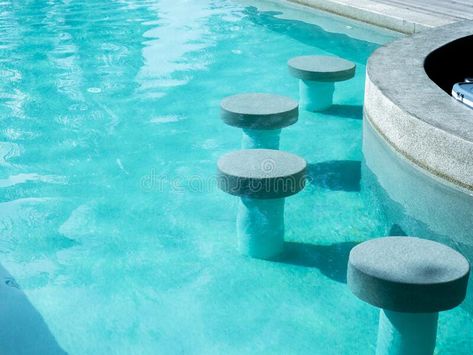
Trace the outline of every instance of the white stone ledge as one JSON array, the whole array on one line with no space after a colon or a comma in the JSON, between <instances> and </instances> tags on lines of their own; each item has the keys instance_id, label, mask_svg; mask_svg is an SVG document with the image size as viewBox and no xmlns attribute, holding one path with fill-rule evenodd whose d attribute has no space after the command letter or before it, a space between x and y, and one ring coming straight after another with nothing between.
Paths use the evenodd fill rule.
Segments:
<instances>
[{"instance_id":1,"label":"white stone ledge","mask_svg":"<svg viewBox=\"0 0 473 355\"><path fill-rule=\"evenodd\" d=\"M288 0L290 1L305 5L340 15L400 32L408 34L419 32L425 29L445 25L456 21L456 19L439 15L431 15L386 4L382 4L371 0Z\"/></svg>"}]
</instances>

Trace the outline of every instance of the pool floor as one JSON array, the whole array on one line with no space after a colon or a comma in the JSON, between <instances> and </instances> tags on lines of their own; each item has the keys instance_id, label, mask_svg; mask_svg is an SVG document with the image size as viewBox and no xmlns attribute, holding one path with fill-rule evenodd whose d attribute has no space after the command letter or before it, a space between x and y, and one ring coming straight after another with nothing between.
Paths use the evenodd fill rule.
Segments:
<instances>
[{"instance_id":1,"label":"pool floor","mask_svg":"<svg viewBox=\"0 0 473 355\"><path fill-rule=\"evenodd\" d=\"M40 331L52 335L60 348L71 354L373 354L375 349L378 310L357 300L346 287L346 264L349 251L359 241L389 234L391 227L380 205L362 190L362 109L366 58L381 44L396 38L394 34L314 11L313 24L296 19L299 9L258 2L218 1L60 0L22 4L5 0L0 11L0 181L0 262L44 321ZM336 55L357 63L356 78L337 85L334 107L323 113L301 112L298 123L283 130L280 149L300 155L309 162L309 183L303 192L286 200L286 253L277 263L242 257L237 253L235 220L238 200L215 187L216 160L224 153L240 148L240 130L225 125L219 118L219 102L223 97L242 92L269 92L298 98L298 82L287 73L286 61L294 56L311 54ZM471 313L461 308L441 314L437 354L467 354L473 347L473 326ZM317 21L335 27L335 31L316 25ZM0 344L13 342L0 333Z\"/></svg>"}]
</instances>

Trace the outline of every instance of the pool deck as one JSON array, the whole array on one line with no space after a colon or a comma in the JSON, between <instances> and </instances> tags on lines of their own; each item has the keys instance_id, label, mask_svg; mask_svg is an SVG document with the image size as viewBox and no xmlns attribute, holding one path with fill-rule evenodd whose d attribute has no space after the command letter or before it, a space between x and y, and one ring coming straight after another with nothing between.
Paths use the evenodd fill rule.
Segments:
<instances>
[{"instance_id":1,"label":"pool deck","mask_svg":"<svg viewBox=\"0 0 473 355\"><path fill-rule=\"evenodd\" d=\"M397 31L408 34L419 32L425 29L445 25L464 20L473 20L473 2L470 0L289 0L291 1L337 14Z\"/></svg>"}]
</instances>

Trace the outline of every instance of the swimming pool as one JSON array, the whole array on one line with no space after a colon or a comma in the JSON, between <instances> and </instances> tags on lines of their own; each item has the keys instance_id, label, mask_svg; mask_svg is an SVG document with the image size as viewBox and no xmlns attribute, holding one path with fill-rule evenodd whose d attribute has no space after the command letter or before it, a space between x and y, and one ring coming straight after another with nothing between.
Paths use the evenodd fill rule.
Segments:
<instances>
[{"instance_id":1,"label":"swimming pool","mask_svg":"<svg viewBox=\"0 0 473 355\"><path fill-rule=\"evenodd\" d=\"M346 287L345 273L348 250L358 242L389 233L393 226L378 199L362 190L362 106L365 62L374 49L396 37L392 33L316 12L309 16L296 8L252 1L122 1L79 1L26 2L4 1L0 12L0 174L0 259L5 286L21 290L31 304L24 304L25 312L37 311L45 322L35 321L35 331L26 332L7 325L16 338L2 336L3 347L32 345L73 354L246 353L373 354L375 346L378 310L357 300ZM308 54L336 55L358 63L357 76L336 88L335 107L321 114L302 112L298 123L282 131L281 148L304 157L309 162L311 183L301 193L287 200L286 223L287 256L278 263L241 257L236 250L235 222L237 199L219 191L214 185L215 163L219 156L240 146L240 131L221 123L218 104L223 97L240 92L261 91L297 97L297 82L287 74L286 62L290 57ZM457 354L473 347L471 314L465 306L441 315L438 342L439 354ZM1 306L13 310L16 305L5 303Z\"/></svg>"}]
</instances>

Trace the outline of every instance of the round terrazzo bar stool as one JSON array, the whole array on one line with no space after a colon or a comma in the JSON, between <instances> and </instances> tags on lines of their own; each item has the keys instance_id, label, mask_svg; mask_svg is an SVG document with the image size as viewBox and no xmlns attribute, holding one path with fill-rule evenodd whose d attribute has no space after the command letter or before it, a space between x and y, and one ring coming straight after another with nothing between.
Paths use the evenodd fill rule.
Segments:
<instances>
[{"instance_id":1,"label":"round terrazzo bar stool","mask_svg":"<svg viewBox=\"0 0 473 355\"><path fill-rule=\"evenodd\" d=\"M260 148L273 149L279 149L279 145L281 129L297 122L298 118L298 103L290 98L278 95L259 93L249 93L245 94L240 94L228 97L222 100L221 105L221 116L224 122L231 126L239 127L243 129L242 144L242 149L256 149Z\"/></svg>"},{"instance_id":2,"label":"round terrazzo bar stool","mask_svg":"<svg viewBox=\"0 0 473 355\"><path fill-rule=\"evenodd\" d=\"M237 219L237 229L239 249L242 254L261 259L270 259L278 255L283 251L284 239L284 212L285 198L301 191L305 187L306 161L298 156L286 152L264 149L252 149L232 152L221 157L218 162L218 186L223 191L240 197Z\"/></svg>"},{"instance_id":3,"label":"round terrazzo bar stool","mask_svg":"<svg viewBox=\"0 0 473 355\"><path fill-rule=\"evenodd\" d=\"M450 309L459 305L465 299L470 268L468 261L458 252L442 244L428 240L412 237L388 237L370 240L360 244L351 250L348 265L348 285L352 292L362 300L382 309L380 315L376 355L432 355L435 347L438 321L438 312Z\"/></svg>"},{"instance_id":4,"label":"round terrazzo bar stool","mask_svg":"<svg viewBox=\"0 0 473 355\"><path fill-rule=\"evenodd\" d=\"M300 106L309 111L322 111L327 109L333 104L333 96L335 88L335 82L348 80L354 77L356 68L355 64L344 59L332 56L301 56L290 59L288 63L289 71L291 75L299 79L299 86Z\"/></svg>"}]
</instances>

